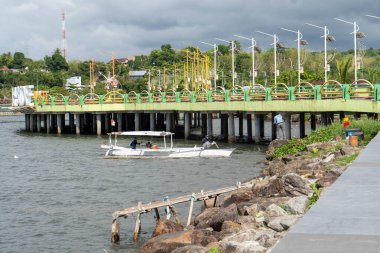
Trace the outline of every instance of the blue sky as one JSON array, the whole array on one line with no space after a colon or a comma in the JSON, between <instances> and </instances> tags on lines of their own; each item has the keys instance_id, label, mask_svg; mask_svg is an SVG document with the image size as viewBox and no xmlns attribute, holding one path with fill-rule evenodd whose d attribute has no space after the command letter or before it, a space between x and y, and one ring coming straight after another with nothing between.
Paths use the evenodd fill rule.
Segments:
<instances>
[{"instance_id":1,"label":"blue sky","mask_svg":"<svg viewBox=\"0 0 380 253\"><path fill-rule=\"evenodd\" d=\"M306 21L321 26L326 25L337 40L332 46L340 50L353 48L352 25L339 22L333 19L337 17L350 21L356 21L367 37L362 42L366 48L380 48L380 19L368 18L365 14L380 16L380 1L372 0L337 0L333 1L321 0L206 0L91 0L14 0L10 1L0 0L1 5L0 14L0 52L9 52L21 51L33 59L41 59L46 55L50 55L56 48L61 48L61 11L63 7L66 12L67 46L69 60L85 60L89 59L106 60L111 58L110 52L114 52L117 58L133 55L146 54L163 44L170 43L175 49L183 48L189 45L200 46L203 51L210 48L197 42L201 40L211 43L219 43L213 38L217 37L228 40L236 39L233 35L238 34L248 37L255 37L261 48L268 49L271 39L255 32L259 30L272 34L276 33L286 47L297 47L294 41L296 35L279 29L283 27L294 30L300 29L311 50L323 50L323 40L319 37L323 31L306 25ZM249 41L240 41L244 47L248 47Z\"/></svg>"}]
</instances>

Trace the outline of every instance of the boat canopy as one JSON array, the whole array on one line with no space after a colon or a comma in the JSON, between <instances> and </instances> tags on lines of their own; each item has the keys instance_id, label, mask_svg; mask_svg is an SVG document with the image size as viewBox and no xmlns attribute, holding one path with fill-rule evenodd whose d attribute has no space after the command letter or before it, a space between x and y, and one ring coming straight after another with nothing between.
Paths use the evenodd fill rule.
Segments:
<instances>
[{"instance_id":1,"label":"boat canopy","mask_svg":"<svg viewBox=\"0 0 380 253\"><path fill-rule=\"evenodd\" d=\"M115 135L132 136L163 136L174 135L174 133L162 131L128 131L124 132L112 132L107 134L110 135Z\"/></svg>"}]
</instances>

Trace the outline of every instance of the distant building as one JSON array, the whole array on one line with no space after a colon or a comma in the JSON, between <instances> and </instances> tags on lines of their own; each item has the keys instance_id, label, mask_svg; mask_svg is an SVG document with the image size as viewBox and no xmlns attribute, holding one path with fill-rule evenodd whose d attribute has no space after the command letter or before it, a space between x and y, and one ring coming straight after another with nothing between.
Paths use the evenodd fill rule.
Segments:
<instances>
[{"instance_id":1,"label":"distant building","mask_svg":"<svg viewBox=\"0 0 380 253\"><path fill-rule=\"evenodd\" d=\"M135 56L127 56L129 57L115 59L116 62L123 64L128 64L129 61L133 61L135 60Z\"/></svg>"},{"instance_id":2,"label":"distant building","mask_svg":"<svg viewBox=\"0 0 380 253\"><path fill-rule=\"evenodd\" d=\"M129 74L129 79L132 80L136 80L136 79L144 77L148 72L147 70L142 70L138 71L130 71Z\"/></svg>"},{"instance_id":3,"label":"distant building","mask_svg":"<svg viewBox=\"0 0 380 253\"><path fill-rule=\"evenodd\" d=\"M66 80L65 88L68 89L75 88L80 89L82 88L81 81L81 76L73 76L75 77L71 77L67 79Z\"/></svg>"}]
</instances>

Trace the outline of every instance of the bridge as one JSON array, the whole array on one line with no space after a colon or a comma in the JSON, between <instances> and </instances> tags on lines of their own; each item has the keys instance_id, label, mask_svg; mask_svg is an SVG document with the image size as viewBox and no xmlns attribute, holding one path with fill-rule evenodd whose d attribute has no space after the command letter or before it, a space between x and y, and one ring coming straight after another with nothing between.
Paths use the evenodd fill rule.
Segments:
<instances>
[{"instance_id":1,"label":"bridge","mask_svg":"<svg viewBox=\"0 0 380 253\"><path fill-rule=\"evenodd\" d=\"M134 130L159 130L172 131L178 124L179 112L183 118L184 137L189 138L191 124L195 126L202 126L202 134L212 134L212 119L216 117L221 118L221 134L228 136L229 141L234 141L234 117L239 116L239 136L242 131L243 116L247 119L248 138L252 138L252 113L255 119L255 140L258 141L263 135L263 122L265 114L279 112L284 112L287 128L286 135L290 138L290 114L300 114L300 136L304 136L305 128L305 113L311 113L311 127L315 129L315 114L321 114L323 124L327 124L332 120L335 113L339 113L341 118L348 113L369 113L374 114L380 112L380 85L371 83L365 80L359 80L351 84L341 84L333 79L321 85L314 85L308 82L302 82L292 88L281 82L270 88L258 84L248 87L235 86L231 91L220 86L213 90L200 89L196 91L192 91L185 89L181 91L169 90L137 93L133 91L124 94L117 91L112 91L104 95L91 94L83 95L72 94L68 96L59 95L34 98L34 105L24 109L27 131L48 132L55 131L59 134L65 130L65 115L68 114L69 120L69 132L80 134L85 132L100 135L116 127L117 131ZM276 137L276 131L272 127L272 138Z\"/></svg>"}]
</instances>

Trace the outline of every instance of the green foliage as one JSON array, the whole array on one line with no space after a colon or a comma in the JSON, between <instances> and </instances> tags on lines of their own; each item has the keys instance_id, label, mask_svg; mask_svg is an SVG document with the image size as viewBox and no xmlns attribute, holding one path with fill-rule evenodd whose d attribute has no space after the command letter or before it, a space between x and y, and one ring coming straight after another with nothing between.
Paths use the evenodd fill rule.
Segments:
<instances>
[{"instance_id":1,"label":"green foliage","mask_svg":"<svg viewBox=\"0 0 380 253\"><path fill-rule=\"evenodd\" d=\"M352 154L354 155L346 156L339 157L335 160L334 164L335 163L338 165L343 166L351 163L357 158L358 154Z\"/></svg>"},{"instance_id":2,"label":"green foliage","mask_svg":"<svg viewBox=\"0 0 380 253\"><path fill-rule=\"evenodd\" d=\"M58 49L56 49L52 55L53 56L47 56L44 58L46 66L47 66L48 70L55 72L63 70L67 70L66 71L70 68L69 67L65 59L61 54L60 50Z\"/></svg>"},{"instance_id":3,"label":"green foliage","mask_svg":"<svg viewBox=\"0 0 380 253\"><path fill-rule=\"evenodd\" d=\"M317 149L319 148L313 147L312 149L312 153L315 154L317 154L319 150Z\"/></svg>"},{"instance_id":4,"label":"green foliage","mask_svg":"<svg viewBox=\"0 0 380 253\"><path fill-rule=\"evenodd\" d=\"M217 246L213 246L209 248L208 253L220 253L221 251L219 247Z\"/></svg>"},{"instance_id":5,"label":"green foliage","mask_svg":"<svg viewBox=\"0 0 380 253\"><path fill-rule=\"evenodd\" d=\"M316 183L312 183L314 184L310 184L310 186L313 191L313 193L311 197L309 197L309 208L310 208L316 203L320 196L321 192L321 190L317 187Z\"/></svg>"}]
</instances>

